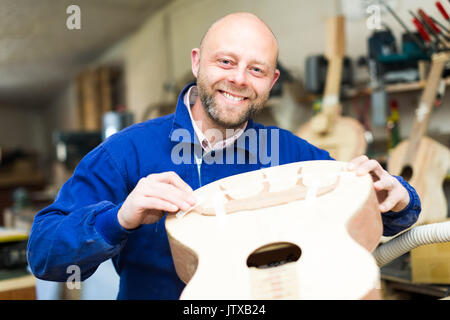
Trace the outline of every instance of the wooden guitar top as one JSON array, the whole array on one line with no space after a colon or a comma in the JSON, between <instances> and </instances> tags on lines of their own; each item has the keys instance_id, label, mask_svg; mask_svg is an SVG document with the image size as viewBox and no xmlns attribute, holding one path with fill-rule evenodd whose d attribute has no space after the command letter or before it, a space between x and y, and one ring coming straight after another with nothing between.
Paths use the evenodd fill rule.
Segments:
<instances>
[{"instance_id":1,"label":"wooden guitar top","mask_svg":"<svg viewBox=\"0 0 450 320\"><path fill-rule=\"evenodd\" d=\"M344 299L379 298L379 270L371 253L379 242L382 232L382 221L370 175L358 177L344 169L346 163L335 161L308 161L288 164L231 176L214 182L195 191L200 204L181 218L169 214L166 220L166 228L177 274L187 285L181 295L181 299Z\"/></svg>"}]
</instances>

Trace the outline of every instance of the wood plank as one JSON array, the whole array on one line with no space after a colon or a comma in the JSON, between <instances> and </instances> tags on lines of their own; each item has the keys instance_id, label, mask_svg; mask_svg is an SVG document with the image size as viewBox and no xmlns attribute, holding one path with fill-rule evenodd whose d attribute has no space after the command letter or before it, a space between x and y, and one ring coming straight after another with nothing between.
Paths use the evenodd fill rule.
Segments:
<instances>
[{"instance_id":1,"label":"wood plank","mask_svg":"<svg viewBox=\"0 0 450 320\"><path fill-rule=\"evenodd\" d=\"M100 108L102 117L106 113L112 110L113 106L112 105L112 96L111 79L112 73L109 67L102 67L98 70L99 74L99 90L100 102L101 108Z\"/></svg>"},{"instance_id":2,"label":"wood plank","mask_svg":"<svg viewBox=\"0 0 450 320\"><path fill-rule=\"evenodd\" d=\"M0 281L0 300L29 300L36 299L36 278L32 275L29 275L11 279L9 279Z\"/></svg>"}]
</instances>

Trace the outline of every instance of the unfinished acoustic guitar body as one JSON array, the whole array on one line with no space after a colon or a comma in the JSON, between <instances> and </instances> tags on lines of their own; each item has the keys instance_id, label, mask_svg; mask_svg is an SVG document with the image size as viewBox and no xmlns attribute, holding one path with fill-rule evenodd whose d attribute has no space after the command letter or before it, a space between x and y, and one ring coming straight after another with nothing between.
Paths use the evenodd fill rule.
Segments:
<instances>
[{"instance_id":1,"label":"unfinished acoustic guitar body","mask_svg":"<svg viewBox=\"0 0 450 320\"><path fill-rule=\"evenodd\" d=\"M306 140L310 143L322 149L327 150L334 159L347 162L358 156L365 154L367 143L365 138L363 126L355 119L348 117L337 116L333 125L322 131L315 128L315 119L306 123L297 131L296 135Z\"/></svg>"},{"instance_id":2,"label":"unfinished acoustic guitar body","mask_svg":"<svg viewBox=\"0 0 450 320\"><path fill-rule=\"evenodd\" d=\"M410 141L408 140L403 141L394 149L390 155L388 163L388 169L391 174L402 176L414 187L418 194L421 201L422 209L418 220L415 225L441 222L447 219L447 203L443 188L443 183L450 165L450 152L448 148L428 137L424 136L420 140L418 144L418 148L415 152L415 157L411 158L406 156Z\"/></svg>"},{"instance_id":3,"label":"unfinished acoustic guitar body","mask_svg":"<svg viewBox=\"0 0 450 320\"><path fill-rule=\"evenodd\" d=\"M434 105L443 71L447 62L450 58L450 53L442 52L433 55L431 66L424 90L415 113L416 115L412 129L408 140L402 142L391 152L388 163L388 170L393 174L402 176L416 189L421 201L422 209L416 224L417 225L446 221L447 215L447 207L446 200L443 189L443 183L448 170L450 167L450 152L448 148L426 136L427 128Z\"/></svg>"},{"instance_id":4,"label":"unfinished acoustic guitar body","mask_svg":"<svg viewBox=\"0 0 450 320\"><path fill-rule=\"evenodd\" d=\"M278 166L237 175L216 181L195 191L200 204L181 218L169 214L166 220L166 228L177 274L187 285L181 295L182 299L379 299L379 270L371 253L379 242L382 232L382 223L377 201L370 176L357 177L344 169L346 163L334 161L307 161Z\"/></svg>"}]
</instances>

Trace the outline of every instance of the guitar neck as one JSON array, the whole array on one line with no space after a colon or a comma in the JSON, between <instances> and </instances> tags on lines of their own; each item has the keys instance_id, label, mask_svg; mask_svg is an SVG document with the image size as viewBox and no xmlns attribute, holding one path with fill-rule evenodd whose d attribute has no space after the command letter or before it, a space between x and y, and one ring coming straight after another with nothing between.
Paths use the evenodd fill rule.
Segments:
<instances>
[{"instance_id":1,"label":"guitar neck","mask_svg":"<svg viewBox=\"0 0 450 320\"><path fill-rule=\"evenodd\" d=\"M323 109L331 108L335 106L339 105L339 97L340 93L341 79L343 63L343 57L336 56L329 59L325 89L323 101Z\"/></svg>"},{"instance_id":2,"label":"guitar neck","mask_svg":"<svg viewBox=\"0 0 450 320\"><path fill-rule=\"evenodd\" d=\"M416 118L411 132L409 145L405 157L408 162L414 160L415 153L418 149L418 145L421 139L426 133L428 124L432 109L433 109L440 81L442 77L442 73L449 58L450 57L448 53L439 53L434 55L433 54L431 68L418 107L416 110Z\"/></svg>"},{"instance_id":3,"label":"guitar neck","mask_svg":"<svg viewBox=\"0 0 450 320\"><path fill-rule=\"evenodd\" d=\"M327 112L331 110L340 113L339 102L340 89L342 74L343 62L343 58L345 54L345 18L342 16L337 16L328 19L326 26L326 56L328 60L328 66L325 87L323 102L323 110Z\"/></svg>"}]
</instances>

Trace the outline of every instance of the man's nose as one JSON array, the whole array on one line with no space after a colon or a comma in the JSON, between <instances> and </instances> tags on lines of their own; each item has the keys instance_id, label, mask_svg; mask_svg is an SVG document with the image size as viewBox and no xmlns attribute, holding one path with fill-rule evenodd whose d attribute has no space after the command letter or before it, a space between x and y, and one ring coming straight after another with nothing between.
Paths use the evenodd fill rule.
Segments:
<instances>
[{"instance_id":1,"label":"man's nose","mask_svg":"<svg viewBox=\"0 0 450 320\"><path fill-rule=\"evenodd\" d=\"M237 86L241 87L247 85L247 76L246 69L244 68L237 68L233 70L232 71L228 76L228 80Z\"/></svg>"}]
</instances>

